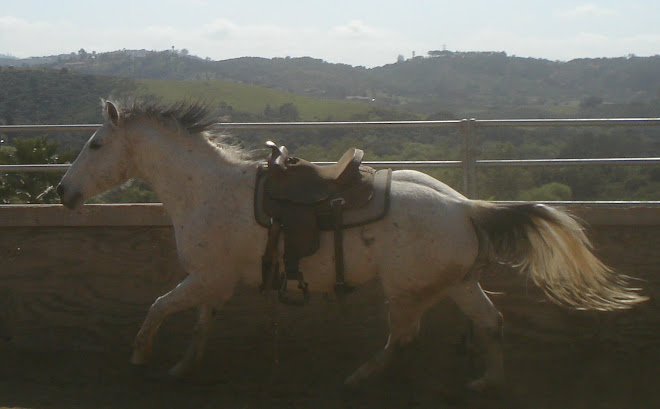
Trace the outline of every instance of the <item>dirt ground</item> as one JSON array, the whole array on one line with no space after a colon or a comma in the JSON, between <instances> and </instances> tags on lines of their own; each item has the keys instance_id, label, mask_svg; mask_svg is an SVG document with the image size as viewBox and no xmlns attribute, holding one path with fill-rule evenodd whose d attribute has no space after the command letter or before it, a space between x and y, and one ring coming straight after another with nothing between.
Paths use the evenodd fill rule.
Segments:
<instances>
[{"instance_id":1,"label":"dirt ground","mask_svg":"<svg viewBox=\"0 0 660 409\"><path fill-rule=\"evenodd\" d=\"M191 378L179 382L166 377L167 369L176 363L188 342L195 314L181 313L167 320L157 336L153 362L145 368L134 368L128 363L132 341L151 302L181 280L183 272L178 267L170 228L6 228L0 238L0 320L14 320L11 341L0 340L0 407L37 409L256 408L446 408L633 409L660 408L660 251L660 228L635 226L594 229L594 238L600 256L617 270L642 279L640 285L652 300L630 311L611 313L569 311L553 306L516 275L495 273L482 279L485 288L498 293L490 297L504 315L504 350L508 384L504 389L477 396L465 392L464 385L481 371L479 361L470 359L462 341L469 327L465 319L449 302L433 308L424 318L419 342L402 353L394 367L356 391L347 391L342 385L345 378L383 347L387 339L386 308L376 282L360 289L342 304L313 293L311 304L302 308L273 307L252 289L243 289L217 314L202 368Z\"/></svg>"},{"instance_id":2,"label":"dirt ground","mask_svg":"<svg viewBox=\"0 0 660 409\"><path fill-rule=\"evenodd\" d=\"M504 342L508 382L506 388L479 396L468 393L462 386L479 371L479 362L471 360L463 347L462 338L467 332L467 324L452 305L442 304L427 314L419 341L401 355L393 367L358 390L347 390L342 385L344 378L382 346L386 339L385 305L377 303L371 305L318 301L306 310L284 311L279 316L263 309L260 317L236 314L250 297L240 298L217 316L217 328L213 333L203 365L195 375L183 381L168 378L166 373L185 348L193 314L178 314L164 324L157 340L154 362L145 368L134 368L128 362L131 341L140 321L116 325L111 336L95 338L82 328L51 328L43 339L67 339L80 350L41 348L37 339L0 344L0 407L21 408L206 408L514 408L660 408L660 353L652 343L646 348L628 343L624 334L618 339L599 336L599 328L608 331L614 323L603 322L601 315L588 314L570 318L583 325L565 341L567 334L544 335L528 329L536 325L510 311ZM222 327L233 329L223 333Z\"/></svg>"}]
</instances>

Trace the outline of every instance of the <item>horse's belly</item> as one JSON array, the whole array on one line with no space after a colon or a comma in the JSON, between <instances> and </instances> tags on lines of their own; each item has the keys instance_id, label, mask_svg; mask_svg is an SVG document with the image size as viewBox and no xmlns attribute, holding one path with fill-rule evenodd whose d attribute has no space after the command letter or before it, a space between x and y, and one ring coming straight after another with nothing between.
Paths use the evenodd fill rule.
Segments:
<instances>
[{"instance_id":1,"label":"horse's belly","mask_svg":"<svg viewBox=\"0 0 660 409\"><path fill-rule=\"evenodd\" d=\"M372 229L375 224L366 226L356 227L344 230L343 249L344 266L346 282L350 285L356 286L364 283L375 277L379 265L375 261L373 244L374 242ZM320 249L313 255L301 260L300 267L306 281L310 283L311 290L325 292L333 290L336 279L336 271L334 241L334 232L322 232L320 239Z\"/></svg>"}]
</instances>

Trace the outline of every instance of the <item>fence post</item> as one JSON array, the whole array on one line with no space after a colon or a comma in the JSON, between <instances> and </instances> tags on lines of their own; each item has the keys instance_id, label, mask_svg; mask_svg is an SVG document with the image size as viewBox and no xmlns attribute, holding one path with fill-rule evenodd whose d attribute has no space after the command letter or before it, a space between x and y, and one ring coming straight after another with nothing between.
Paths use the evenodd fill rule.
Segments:
<instances>
[{"instance_id":1,"label":"fence post","mask_svg":"<svg viewBox=\"0 0 660 409\"><path fill-rule=\"evenodd\" d=\"M461 120L461 132L463 136L463 156L462 160L463 164L463 192L467 197L472 199L476 198L477 193L476 170L475 134L474 136L476 120L472 118Z\"/></svg>"}]
</instances>

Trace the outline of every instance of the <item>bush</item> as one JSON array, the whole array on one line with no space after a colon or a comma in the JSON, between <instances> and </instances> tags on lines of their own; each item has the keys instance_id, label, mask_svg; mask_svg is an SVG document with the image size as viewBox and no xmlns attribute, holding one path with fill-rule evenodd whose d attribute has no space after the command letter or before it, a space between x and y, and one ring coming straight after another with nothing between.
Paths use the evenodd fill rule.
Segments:
<instances>
[{"instance_id":1,"label":"bush","mask_svg":"<svg viewBox=\"0 0 660 409\"><path fill-rule=\"evenodd\" d=\"M63 175L56 173L8 173L0 174L0 203L8 204L13 203L26 203L30 204L43 203L56 203L60 201L54 189ZM50 164L65 163L73 157L73 152L58 154L57 151L59 144L43 137L23 139L14 138L12 145L0 148L0 163L13 165L32 164Z\"/></svg>"},{"instance_id":2,"label":"bush","mask_svg":"<svg viewBox=\"0 0 660 409\"><path fill-rule=\"evenodd\" d=\"M569 186L556 182L550 182L552 183L545 184L539 187L527 190L520 193L520 200L531 201L566 201L572 199L572 191Z\"/></svg>"}]
</instances>

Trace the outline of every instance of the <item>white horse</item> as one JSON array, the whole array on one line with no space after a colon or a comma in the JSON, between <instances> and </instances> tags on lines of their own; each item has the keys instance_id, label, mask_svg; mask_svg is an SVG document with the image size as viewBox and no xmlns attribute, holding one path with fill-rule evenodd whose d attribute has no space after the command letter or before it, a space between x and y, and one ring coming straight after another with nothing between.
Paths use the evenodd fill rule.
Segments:
<instances>
[{"instance_id":1,"label":"white horse","mask_svg":"<svg viewBox=\"0 0 660 409\"><path fill-rule=\"evenodd\" d=\"M476 339L484 349L485 374L469 385L476 390L503 383L504 375L501 339L502 317L478 284L479 274L496 263L507 263L530 277L555 302L576 308L603 310L624 309L647 299L625 285L625 276L617 276L594 256L581 226L569 215L557 209L539 204L504 205L468 199L439 181L418 171L402 170L392 174L391 203L388 215L376 223L344 231L346 280L356 286L378 276L388 302L390 335L385 348L346 379L347 385L354 385L388 366L395 350L413 341L418 334L422 313L441 299L450 297L473 323ZM105 123L91 137L56 189L64 205L73 209L81 207L86 199L135 177L149 182L172 218L179 258L188 275L177 287L154 301L135 340L131 363L138 365L145 364L151 355L155 335L163 320L172 313L198 306L199 312L191 343L181 361L169 371L174 376L183 376L200 364L214 309L230 298L239 280L256 288L261 282L261 255L266 245L267 233L253 218L253 201L257 164L236 148L209 139L213 122L200 104L180 103L167 107L154 103L136 103L123 108L107 100L104 105ZM312 291L331 291L335 282L331 233L322 234L320 250L300 263Z\"/></svg>"}]
</instances>

